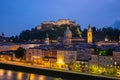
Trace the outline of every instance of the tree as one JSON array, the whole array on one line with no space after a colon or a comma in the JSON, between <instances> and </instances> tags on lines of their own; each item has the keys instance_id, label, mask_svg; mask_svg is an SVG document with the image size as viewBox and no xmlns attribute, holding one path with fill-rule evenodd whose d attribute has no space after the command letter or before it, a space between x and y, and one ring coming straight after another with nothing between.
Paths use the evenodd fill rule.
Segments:
<instances>
[{"instance_id":1,"label":"tree","mask_svg":"<svg viewBox=\"0 0 120 80\"><path fill-rule=\"evenodd\" d=\"M24 59L25 54L26 50L24 48L20 47L15 51L15 57L19 59Z\"/></svg>"}]
</instances>

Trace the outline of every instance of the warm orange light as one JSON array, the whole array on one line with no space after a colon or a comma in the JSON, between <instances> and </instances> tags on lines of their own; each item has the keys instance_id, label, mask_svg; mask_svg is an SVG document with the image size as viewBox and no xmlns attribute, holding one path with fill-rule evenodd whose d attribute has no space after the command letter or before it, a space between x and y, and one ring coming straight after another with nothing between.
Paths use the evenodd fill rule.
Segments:
<instances>
[{"instance_id":1,"label":"warm orange light","mask_svg":"<svg viewBox=\"0 0 120 80\"><path fill-rule=\"evenodd\" d=\"M40 75L38 80L45 80L45 76L41 75Z\"/></svg>"},{"instance_id":2,"label":"warm orange light","mask_svg":"<svg viewBox=\"0 0 120 80\"><path fill-rule=\"evenodd\" d=\"M64 64L63 60L62 59L58 59L57 63L60 64Z\"/></svg>"},{"instance_id":3,"label":"warm orange light","mask_svg":"<svg viewBox=\"0 0 120 80\"><path fill-rule=\"evenodd\" d=\"M3 76L4 74L4 70L0 69L0 76Z\"/></svg>"},{"instance_id":4,"label":"warm orange light","mask_svg":"<svg viewBox=\"0 0 120 80\"><path fill-rule=\"evenodd\" d=\"M22 72L18 72L17 77L18 79L22 79Z\"/></svg>"},{"instance_id":5,"label":"warm orange light","mask_svg":"<svg viewBox=\"0 0 120 80\"><path fill-rule=\"evenodd\" d=\"M7 71L7 75L10 76L12 75L12 71Z\"/></svg>"},{"instance_id":6,"label":"warm orange light","mask_svg":"<svg viewBox=\"0 0 120 80\"><path fill-rule=\"evenodd\" d=\"M35 80L35 75L33 74L30 75L30 80Z\"/></svg>"}]
</instances>

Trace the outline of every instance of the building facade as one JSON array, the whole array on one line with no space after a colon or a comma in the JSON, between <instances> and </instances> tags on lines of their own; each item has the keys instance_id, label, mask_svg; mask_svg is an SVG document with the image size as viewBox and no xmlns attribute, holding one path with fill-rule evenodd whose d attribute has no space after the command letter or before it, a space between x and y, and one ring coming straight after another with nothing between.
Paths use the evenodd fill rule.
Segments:
<instances>
[{"instance_id":1,"label":"building facade","mask_svg":"<svg viewBox=\"0 0 120 80\"><path fill-rule=\"evenodd\" d=\"M93 42L92 29L90 25L89 24L87 35L87 42L91 44Z\"/></svg>"}]
</instances>

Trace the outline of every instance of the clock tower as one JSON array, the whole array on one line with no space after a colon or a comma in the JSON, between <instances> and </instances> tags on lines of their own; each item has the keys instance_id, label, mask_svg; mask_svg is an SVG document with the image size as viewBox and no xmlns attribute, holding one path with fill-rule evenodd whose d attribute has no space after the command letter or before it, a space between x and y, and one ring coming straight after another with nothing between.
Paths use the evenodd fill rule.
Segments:
<instances>
[{"instance_id":1,"label":"clock tower","mask_svg":"<svg viewBox=\"0 0 120 80\"><path fill-rule=\"evenodd\" d=\"M93 41L92 32L92 28L89 24L88 28L87 37L87 42L91 44Z\"/></svg>"}]
</instances>

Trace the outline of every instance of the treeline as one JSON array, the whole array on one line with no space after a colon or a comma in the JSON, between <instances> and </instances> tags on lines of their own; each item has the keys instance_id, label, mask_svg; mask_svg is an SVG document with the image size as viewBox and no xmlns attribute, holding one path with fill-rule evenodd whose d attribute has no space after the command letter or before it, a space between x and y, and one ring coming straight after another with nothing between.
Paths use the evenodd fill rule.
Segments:
<instances>
[{"instance_id":1,"label":"treeline","mask_svg":"<svg viewBox=\"0 0 120 80\"><path fill-rule=\"evenodd\" d=\"M19 35L10 37L10 39L12 39L14 43L29 41L40 41L40 42L44 41L44 40L46 36L46 34L48 34L50 39L51 40L55 40L59 37L63 37L64 36L64 32L68 26L69 28L70 26L70 30L71 30L73 35L71 36L75 37L79 37L79 35L77 31L77 28L79 28L81 32L80 26L79 25L75 26L66 25L62 25L58 27L56 26L55 26L48 30L38 30L35 28L30 29L32 30L26 30L22 31ZM109 27L105 28L105 27L97 29L96 27L92 27L93 33L93 39L94 41L98 41L102 40L107 36L110 40L114 41L118 41L119 39L120 30L112 28L113 27ZM82 30L82 37L87 37L87 29L83 29L85 30Z\"/></svg>"}]
</instances>

